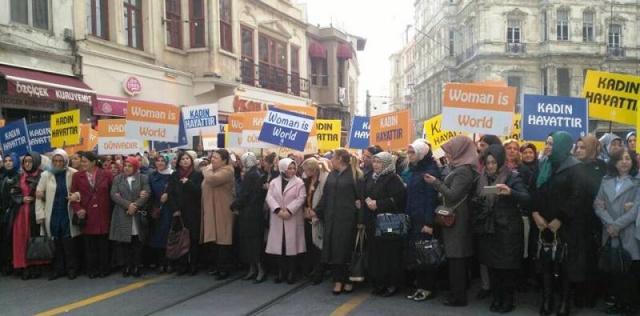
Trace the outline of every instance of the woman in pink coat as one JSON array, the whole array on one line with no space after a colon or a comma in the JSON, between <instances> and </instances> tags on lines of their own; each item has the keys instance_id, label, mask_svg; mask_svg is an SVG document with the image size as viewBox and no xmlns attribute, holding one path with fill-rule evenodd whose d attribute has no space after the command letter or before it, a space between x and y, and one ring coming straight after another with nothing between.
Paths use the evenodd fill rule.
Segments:
<instances>
[{"instance_id":1,"label":"woman in pink coat","mask_svg":"<svg viewBox=\"0 0 640 316\"><path fill-rule=\"evenodd\" d=\"M282 283L285 273L289 284L295 283L295 261L296 255L306 252L306 248L304 230L304 213L302 208L306 195L304 182L296 176L297 172L297 165L291 158L286 158L279 161L278 165L280 172L280 176L270 182L266 200L270 210L270 228L267 241L266 253L279 256L279 272L274 283Z\"/></svg>"}]
</instances>

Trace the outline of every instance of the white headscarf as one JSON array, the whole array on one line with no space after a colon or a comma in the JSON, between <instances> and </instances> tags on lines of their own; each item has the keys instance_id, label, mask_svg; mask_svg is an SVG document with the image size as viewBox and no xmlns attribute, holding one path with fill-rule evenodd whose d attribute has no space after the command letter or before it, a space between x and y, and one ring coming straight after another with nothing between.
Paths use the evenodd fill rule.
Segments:
<instances>
[{"instance_id":1,"label":"white headscarf","mask_svg":"<svg viewBox=\"0 0 640 316\"><path fill-rule=\"evenodd\" d=\"M373 180L377 181L379 177L390 173L395 173L395 164L392 153L386 152L381 152L375 155L374 154L374 158L377 158L381 160L382 164L382 169L380 173L378 174L374 172L372 176Z\"/></svg>"},{"instance_id":2,"label":"white headscarf","mask_svg":"<svg viewBox=\"0 0 640 316\"><path fill-rule=\"evenodd\" d=\"M417 140L416 140L411 144L408 146L413 148L418 158L418 160L422 160L428 153L430 149L429 145L428 144L425 140L419 139Z\"/></svg>"},{"instance_id":3,"label":"white headscarf","mask_svg":"<svg viewBox=\"0 0 640 316\"><path fill-rule=\"evenodd\" d=\"M284 177L282 178L287 178L285 175L288 168L291 163L295 164L295 161L290 158L285 158L280 160L279 161L278 166L280 174Z\"/></svg>"}]
</instances>

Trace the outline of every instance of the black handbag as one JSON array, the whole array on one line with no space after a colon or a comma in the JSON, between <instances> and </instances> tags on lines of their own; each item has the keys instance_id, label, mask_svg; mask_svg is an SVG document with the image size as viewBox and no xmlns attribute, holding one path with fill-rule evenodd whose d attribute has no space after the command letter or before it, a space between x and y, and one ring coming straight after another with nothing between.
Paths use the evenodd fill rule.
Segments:
<instances>
[{"instance_id":1,"label":"black handbag","mask_svg":"<svg viewBox=\"0 0 640 316\"><path fill-rule=\"evenodd\" d=\"M81 229L85 227L87 223L86 216L87 216L86 212L84 218L80 218L75 212L72 217L72 224L79 227Z\"/></svg>"},{"instance_id":2,"label":"black handbag","mask_svg":"<svg viewBox=\"0 0 640 316\"><path fill-rule=\"evenodd\" d=\"M49 236L48 235L45 227L44 232L44 236L30 237L27 242L26 260L31 261L48 260L52 260L55 255L55 241L53 237Z\"/></svg>"},{"instance_id":3,"label":"black handbag","mask_svg":"<svg viewBox=\"0 0 640 316\"><path fill-rule=\"evenodd\" d=\"M181 230L173 230L174 223L172 218L171 229L167 237L166 257L171 260L179 258L188 252L190 247L190 234L189 230L185 227L181 216L176 216L179 218L182 228Z\"/></svg>"},{"instance_id":4,"label":"black handbag","mask_svg":"<svg viewBox=\"0 0 640 316\"><path fill-rule=\"evenodd\" d=\"M612 246L612 237L610 236L605 244L602 248L600 252L600 256L598 264L599 268L605 272L617 275L623 274L629 271L632 263L632 259L629 253L623 248L622 244L622 240L618 235L619 241L619 245L616 247Z\"/></svg>"},{"instance_id":5,"label":"black handbag","mask_svg":"<svg viewBox=\"0 0 640 316\"><path fill-rule=\"evenodd\" d=\"M352 254L349 280L353 282L364 282L367 266L367 262L366 253L364 250L364 241L366 237L365 230L363 229L359 229L356 238L356 240Z\"/></svg>"},{"instance_id":6,"label":"black handbag","mask_svg":"<svg viewBox=\"0 0 640 316\"><path fill-rule=\"evenodd\" d=\"M536 260L541 261L549 261L557 263L561 263L567 260L568 252L567 244L563 242L558 238L557 233L554 233L554 237L553 241L549 242L542 239L542 231L540 231L537 246Z\"/></svg>"},{"instance_id":7,"label":"black handbag","mask_svg":"<svg viewBox=\"0 0 640 316\"><path fill-rule=\"evenodd\" d=\"M415 251L416 255L415 260L415 269L431 269L439 267L446 262L444 247L443 243L436 238L433 237L428 239L418 240L414 243Z\"/></svg>"},{"instance_id":8,"label":"black handbag","mask_svg":"<svg viewBox=\"0 0 640 316\"><path fill-rule=\"evenodd\" d=\"M409 230L410 226L410 219L408 215L403 213L383 213L376 216L375 227L375 237L379 238L384 237L389 237L394 238L406 236Z\"/></svg>"}]
</instances>

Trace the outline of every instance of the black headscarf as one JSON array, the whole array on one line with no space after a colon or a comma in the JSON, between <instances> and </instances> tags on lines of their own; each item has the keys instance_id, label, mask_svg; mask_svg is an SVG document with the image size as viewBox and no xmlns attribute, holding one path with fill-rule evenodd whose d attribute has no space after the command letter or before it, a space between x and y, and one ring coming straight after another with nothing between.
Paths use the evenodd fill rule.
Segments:
<instances>
[{"instance_id":1,"label":"black headscarf","mask_svg":"<svg viewBox=\"0 0 640 316\"><path fill-rule=\"evenodd\" d=\"M40 167L42 162L42 158L40 154L40 153L33 151L28 153L23 157L23 161L24 163L24 158L27 157L31 157L33 161L31 170L27 170L26 171L25 166L23 162L22 164L22 169L23 169L25 173L32 174L39 170Z\"/></svg>"}]
</instances>

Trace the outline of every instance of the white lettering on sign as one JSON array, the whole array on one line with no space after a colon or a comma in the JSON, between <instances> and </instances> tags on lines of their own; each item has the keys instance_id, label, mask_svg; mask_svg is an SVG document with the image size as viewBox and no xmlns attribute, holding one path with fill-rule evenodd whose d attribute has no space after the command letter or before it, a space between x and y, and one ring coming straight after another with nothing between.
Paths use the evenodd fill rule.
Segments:
<instances>
[{"instance_id":1,"label":"white lettering on sign","mask_svg":"<svg viewBox=\"0 0 640 316\"><path fill-rule=\"evenodd\" d=\"M48 88L43 87L31 84L25 84L18 82L16 84L16 92L20 94L24 94L28 95L32 97L43 97L50 98L48 90Z\"/></svg>"},{"instance_id":2,"label":"white lettering on sign","mask_svg":"<svg viewBox=\"0 0 640 316\"><path fill-rule=\"evenodd\" d=\"M167 119L167 116L165 112L161 111L156 111L144 109L140 107L134 106L131 109L134 116L137 116L147 118L159 119L163 120Z\"/></svg>"}]
</instances>

